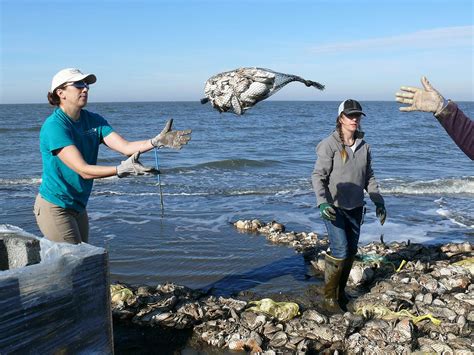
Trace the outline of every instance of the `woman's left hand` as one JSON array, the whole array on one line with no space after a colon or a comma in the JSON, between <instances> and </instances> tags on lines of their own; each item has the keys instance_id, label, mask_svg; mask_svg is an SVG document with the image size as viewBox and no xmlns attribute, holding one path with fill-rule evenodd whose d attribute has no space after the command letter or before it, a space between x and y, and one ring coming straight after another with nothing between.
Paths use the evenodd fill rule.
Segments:
<instances>
[{"instance_id":1,"label":"woman's left hand","mask_svg":"<svg viewBox=\"0 0 474 355\"><path fill-rule=\"evenodd\" d=\"M155 147L161 148L162 147L167 147L175 149L181 149L183 145L187 144L191 138L191 130L182 130L172 131L172 127L173 119L167 120L167 122L163 130L155 137L150 140L151 144Z\"/></svg>"}]
</instances>

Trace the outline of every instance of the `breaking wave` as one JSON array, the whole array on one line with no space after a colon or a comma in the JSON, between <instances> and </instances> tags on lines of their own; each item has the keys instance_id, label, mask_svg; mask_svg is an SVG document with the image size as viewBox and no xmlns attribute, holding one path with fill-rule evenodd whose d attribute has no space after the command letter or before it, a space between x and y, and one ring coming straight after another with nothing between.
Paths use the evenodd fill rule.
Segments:
<instances>
[{"instance_id":1,"label":"breaking wave","mask_svg":"<svg viewBox=\"0 0 474 355\"><path fill-rule=\"evenodd\" d=\"M16 185L37 185L41 184L42 179L40 178L21 178L17 179L0 179L0 186L5 185L3 186Z\"/></svg>"},{"instance_id":2,"label":"breaking wave","mask_svg":"<svg viewBox=\"0 0 474 355\"><path fill-rule=\"evenodd\" d=\"M257 195L285 195L291 192L287 190L280 190L274 189L268 188L270 189L254 190L243 190L221 189L217 189L210 191L182 192L170 192L164 191L163 194L165 196L234 196ZM159 191L155 192L137 192L115 191L93 191L92 195L98 196L102 195L127 196L158 196L160 195Z\"/></svg>"},{"instance_id":3,"label":"breaking wave","mask_svg":"<svg viewBox=\"0 0 474 355\"><path fill-rule=\"evenodd\" d=\"M391 180L382 181L382 193L395 194L417 195L428 194L474 194L474 179L473 175L468 177L439 179L423 181L415 181L411 182Z\"/></svg>"},{"instance_id":4,"label":"breaking wave","mask_svg":"<svg viewBox=\"0 0 474 355\"><path fill-rule=\"evenodd\" d=\"M238 170L246 168L259 168L264 167L273 166L278 163L278 161L270 160L262 160L240 159L224 159L226 160L209 161L211 162L202 163L187 167L177 167L165 170L168 172L185 172L190 171L210 169L217 170Z\"/></svg>"}]
</instances>

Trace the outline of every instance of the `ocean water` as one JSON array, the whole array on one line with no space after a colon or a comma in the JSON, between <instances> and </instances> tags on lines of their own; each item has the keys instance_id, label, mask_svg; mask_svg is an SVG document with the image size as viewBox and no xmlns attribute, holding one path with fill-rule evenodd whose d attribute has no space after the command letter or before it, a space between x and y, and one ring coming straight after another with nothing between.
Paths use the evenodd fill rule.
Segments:
<instances>
[{"instance_id":1,"label":"ocean water","mask_svg":"<svg viewBox=\"0 0 474 355\"><path fill-rule=\"evenodd\" d=\"M316 205L310 179L315 161L315 145L333 130L338 102L294 102L270 101L261 103L240 117L230 114L220 114L209 106L194 102L120 103L90 103L86 108L104 116L115 129L129 140L144 139L157 135L168 118L174 118L174 129L193 129L192 140L182 151L164 150L158 151L164 210L160 204L160 191L156 176L119 179L115 177L96 181L88 206L90 221L90 243L109 250L111 279L136 284L155 284L169 281L195 288L213 288L216 295L248 290L262 294L278 292L299 293L309 284L322 281L312 276L311 266L290 247L271 245L264 236L239 232L230 224L239 219L257 218L264 222L276 220L286 225L288 230L326 233ZM375 173L386 201L388 220L382 228L376 219L374 206L367 197L367 212L360 243L378 241L382 233L385 241L407 241L425 243L459 242L474 239L474 164L455 145L430 113L400 113L396 102L361 102L368 116L362 120L365 137L372 147ZM18 230L40 235L31 209L41 181L41 157L39 151L39 133L42 123L53 109L46 104L0 105L0 137L2 144L0 159L0 231ZM123 158L105 147L101 147L98 164L117 165ZM474 102L459 102L460 108L474 118ZM142 164L155 165L155 154L151 151L141 157Z\"/></svg>"}]
</instances>

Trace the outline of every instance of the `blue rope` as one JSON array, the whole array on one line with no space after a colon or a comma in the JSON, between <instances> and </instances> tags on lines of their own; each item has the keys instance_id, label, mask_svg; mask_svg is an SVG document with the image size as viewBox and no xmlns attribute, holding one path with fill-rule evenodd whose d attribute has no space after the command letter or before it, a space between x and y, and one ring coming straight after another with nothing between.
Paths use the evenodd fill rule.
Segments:
<instances>
[{"instance_id":1,"label":"blue rope","mask_svg":"<svg viewBox=\"0 0 474 355\"><path fill-rule=\"evenodd\" d=\"M154 149L155 157L155 161L156 169L158 170L157 179L159 185L160 197L160 202L162 214L163 214L164 210L163 196L162 192L161 177L161 173L159 167L158 155L157 151L158 149L156 146Z\"/></svg>"}]
</instances>

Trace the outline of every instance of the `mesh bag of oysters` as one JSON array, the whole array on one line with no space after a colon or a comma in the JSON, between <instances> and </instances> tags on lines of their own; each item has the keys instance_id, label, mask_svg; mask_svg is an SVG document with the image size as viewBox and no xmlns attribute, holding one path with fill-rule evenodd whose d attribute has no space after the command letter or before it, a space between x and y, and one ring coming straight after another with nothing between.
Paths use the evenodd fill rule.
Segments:
<instances>
[{"instance_id":1,"label":"mesh bag of oysters","mask_svg":"<svg viewBox=\"0 0 474 355\"><path fill-rule=\"evenodd\" d=\"M201 99L202 104L210 102L212 106L220 112L232 112L238 115L242 114L257 103L269 97L291 82L296 81L304 83L308 87L314 87L319 90L323 90L325 86L317 82L305 79L296 75L280 73L269 69L253 67L242 68L217 74L208 79L205 84L205 98Z\"/></svg>"}]
</instances>

